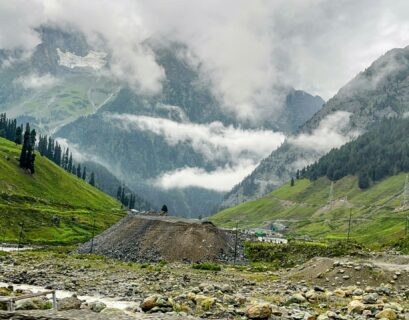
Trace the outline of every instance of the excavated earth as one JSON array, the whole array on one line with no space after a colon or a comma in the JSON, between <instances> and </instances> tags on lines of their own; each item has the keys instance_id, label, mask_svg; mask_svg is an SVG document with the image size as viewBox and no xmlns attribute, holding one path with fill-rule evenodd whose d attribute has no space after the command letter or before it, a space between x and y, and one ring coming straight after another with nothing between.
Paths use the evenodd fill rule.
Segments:
<instances>
[{"instance_id":1,"label":"excavated earth","mask_svg":"<svg viewBox=\"0 0 409 320\"><path fill-rule=\"evenodd\" d=\"M163 216L128 216L94 239L88 242L78 249L78 253L94 253L125 261L141 262L178 261L190 262L211 261L228 262L234 260L235 242L235 235L224 230L219 229L211 223L194 220ZM243 248L239 244L237 254L238 259L243 258Z\"/></svg>"}]
</instances>

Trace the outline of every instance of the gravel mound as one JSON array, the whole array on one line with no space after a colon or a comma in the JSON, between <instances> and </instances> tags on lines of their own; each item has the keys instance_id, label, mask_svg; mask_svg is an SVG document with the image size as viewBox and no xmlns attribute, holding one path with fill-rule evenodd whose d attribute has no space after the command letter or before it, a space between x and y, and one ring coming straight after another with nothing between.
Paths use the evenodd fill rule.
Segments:
<instances>
[{"instance_id":1,"label":"gravel mound","mask_svg":"<svg viewBox=\"0 0 409 320\"><path fill-rule=\"evenodd\" d=\"M89 241L79 248L78 253L94 253L126 261L143 262L157 262L161 260L194 262L209 261L232 261L234 257L235 238L233 234L218 228L211 223L173 217L137 216L128 216L97 237L93 241ZM243 257L242 249L240 245L238 257Z\"/></svg>"}]
</instances>

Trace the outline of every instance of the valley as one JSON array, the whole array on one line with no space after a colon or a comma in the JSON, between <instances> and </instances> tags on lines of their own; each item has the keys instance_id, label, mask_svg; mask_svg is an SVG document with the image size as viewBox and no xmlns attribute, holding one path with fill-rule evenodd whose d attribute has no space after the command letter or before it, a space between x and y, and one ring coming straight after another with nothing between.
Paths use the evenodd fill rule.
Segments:
<instances>
[{"instance_id":1,"label":"valley","mask_svg":"<svg viewBox=\"0 0 409 320\"><path fill-rule=\"evenodd\" d=\"M114 1L0 0L0 320L206 320L409 320L409 23L409 4L406 0L386 1L258 1L228 0L211 2L118 0Z\"/></svg>"}]
</instances>

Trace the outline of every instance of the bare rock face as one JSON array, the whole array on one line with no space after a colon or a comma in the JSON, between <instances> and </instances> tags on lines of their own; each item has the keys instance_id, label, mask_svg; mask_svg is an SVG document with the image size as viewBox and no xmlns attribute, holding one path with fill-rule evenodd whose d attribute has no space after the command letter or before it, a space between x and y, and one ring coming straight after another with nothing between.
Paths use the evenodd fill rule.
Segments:
<instances>
[{"instance_id":1,"label":"bare rock face","mask_svg":"<svg viewBox=\"0 0 409 320\"><path fill-rule=\"evenodd\" d=\"M170 261L198 262L203 261L228 261L233 259L234 253L234 236L210 223L173 217L155 216L128 216L93 240L92 252L125 261L148 262L158 262L162 260ZM78 253L91 253L91 241L79 248Z\"/></svg>"}]
</instances>

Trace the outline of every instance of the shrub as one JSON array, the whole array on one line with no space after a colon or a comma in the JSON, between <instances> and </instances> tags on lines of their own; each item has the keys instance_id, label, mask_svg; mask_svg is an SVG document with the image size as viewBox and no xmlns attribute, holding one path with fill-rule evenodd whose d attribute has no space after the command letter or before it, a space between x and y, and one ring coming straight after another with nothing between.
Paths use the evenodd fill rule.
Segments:
<instances>
[{"instance_id":1,"label":"shrub","mask_svg":"<svg viewBox=\"0 0 409 320\"><path fill-rule=\"evenodd\" d=\"M217 264L207 262L205 263L201 263L193 264L192 267L193 269L202 270L219 271L221 271L221 267Z\"/></svg>"}]
</instances>

